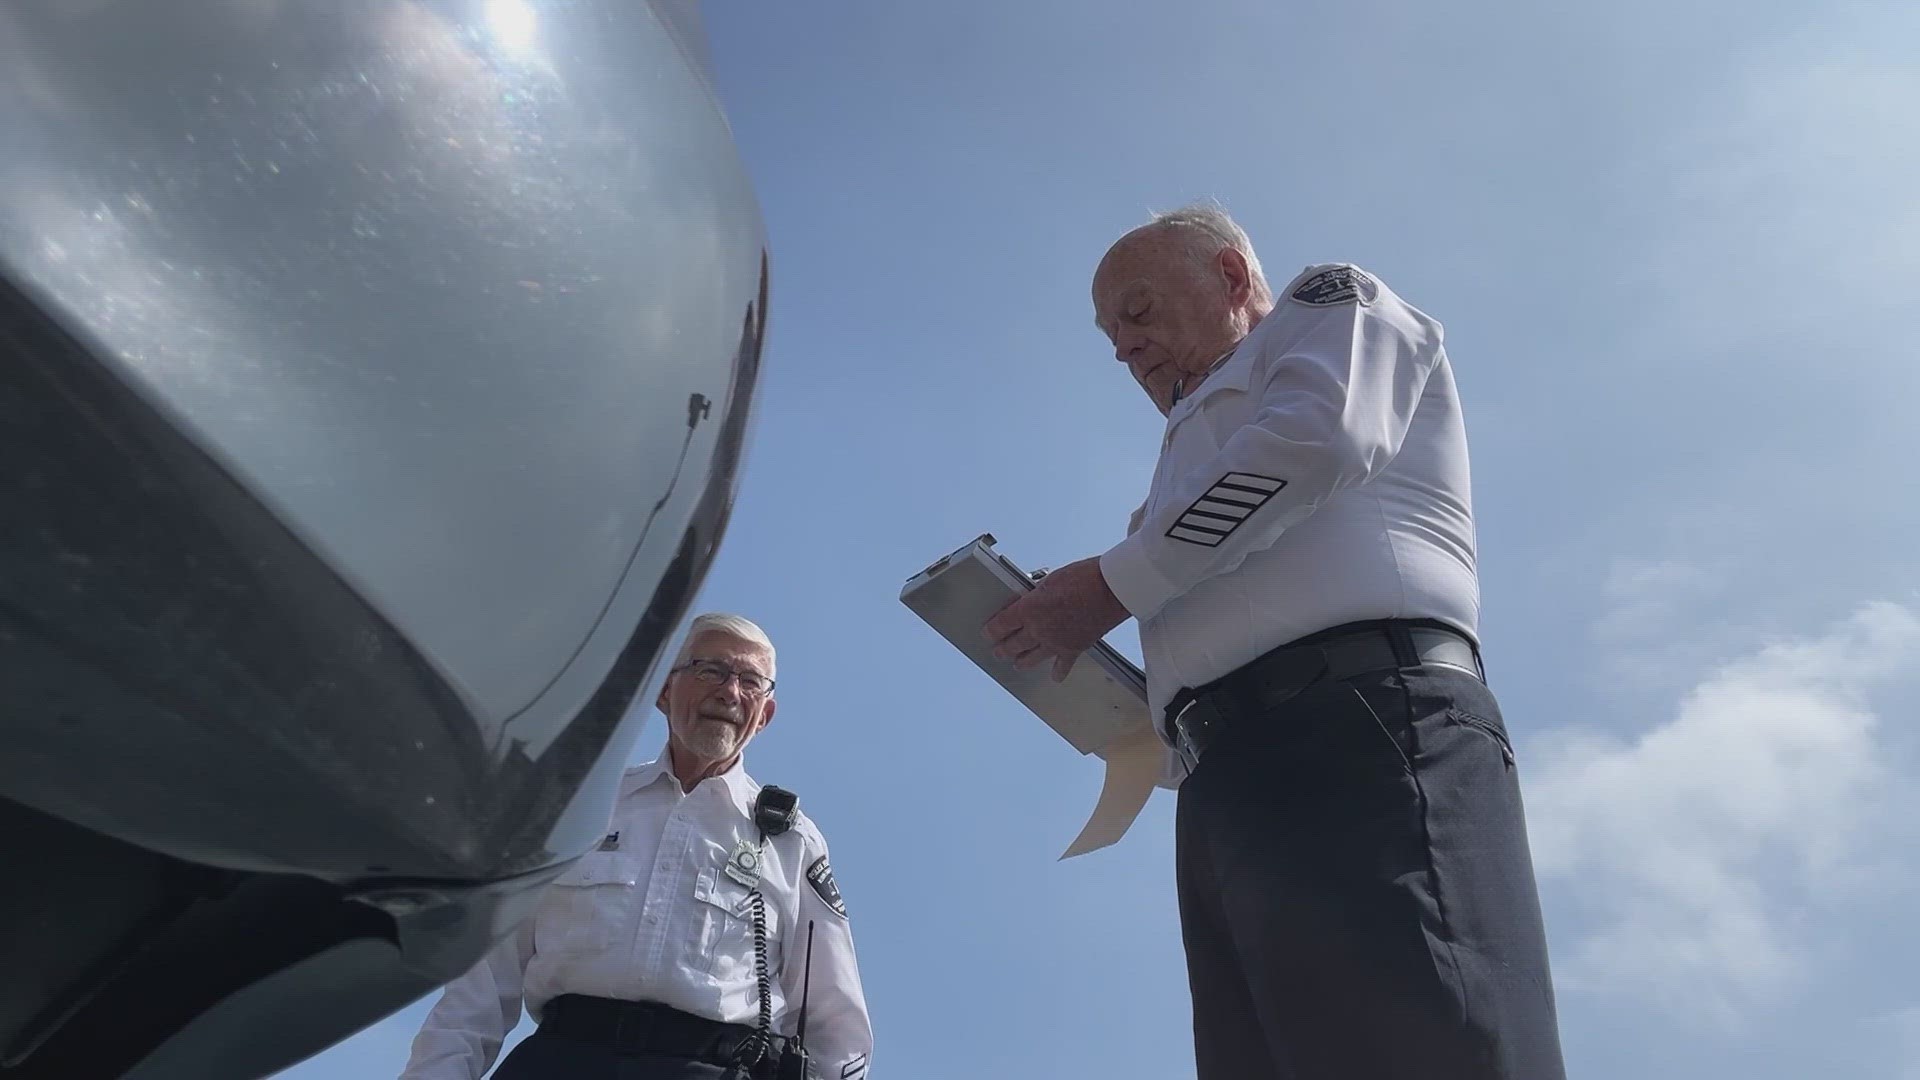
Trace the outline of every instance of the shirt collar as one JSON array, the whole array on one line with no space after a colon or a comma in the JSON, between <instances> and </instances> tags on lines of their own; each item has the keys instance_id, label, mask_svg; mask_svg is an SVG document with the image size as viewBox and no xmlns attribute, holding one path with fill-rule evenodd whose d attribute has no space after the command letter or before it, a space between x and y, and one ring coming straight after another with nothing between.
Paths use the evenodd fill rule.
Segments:
<instances>
[{"instance_id":1,"label":"shirt collar","mask_svg":"<svg viewBox=\"0 0 1920 1080\"><path fill-rule=\"evenodd\" d=\"M1240 343L1216 360L1203 380L1173 403L1168 415L1169 423L1176 422L1196 409L1199 402L1215 393L1230 390L1245 391L1250 384L1252 369L1251 361L1239 355L1245 350L1251 356L1251 351L1242 349L1247 339L1243 338Z\"/></svg>"},{"instance_id":2,"label":"shirt collar","mask_svg":"<svg viewBox=\"0 0 1920 1080\"><path fill-rule=\"evenodd\" d=\"M744 771L744 755L725 772L703 783L718 781L726 790L732 803L746 816L751 817L753 803L761 787ZM660 758L625 770L620 790L622 797L630 795L660 781L678 784L678 779L672 776L668 756L663 752Z\"/></svg>"}]
</instances>

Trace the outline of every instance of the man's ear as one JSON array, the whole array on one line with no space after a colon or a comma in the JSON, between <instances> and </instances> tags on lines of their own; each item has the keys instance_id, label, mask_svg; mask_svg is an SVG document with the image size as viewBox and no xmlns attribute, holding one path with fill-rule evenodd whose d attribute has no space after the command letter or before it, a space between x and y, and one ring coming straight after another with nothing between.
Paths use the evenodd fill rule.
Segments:
<instances>
[{"instance_id":1,"label":"man's ear","mask_svg":"<svg viewBox=\"0 0 1920 1080\"><path fill-rule=\"evenodd\" d=\"M777 702L770 698L765 704L763 713L753 734L757 734L771 724L777 707Z\"/></svg>"},{"instance_id":2,"label":"man's ear","mask_svg":"<svg viewBox=\"0 0 1920 1080\"><path fill-rule=\"evenodd\" d=\"M1252 297L1251 270L1244 255L1232 247L1222 249L1219 258L1219 265L1227 286L1227 297L1230 304L1236 307L1245 305Z\"/></svg>"}]
</instances>

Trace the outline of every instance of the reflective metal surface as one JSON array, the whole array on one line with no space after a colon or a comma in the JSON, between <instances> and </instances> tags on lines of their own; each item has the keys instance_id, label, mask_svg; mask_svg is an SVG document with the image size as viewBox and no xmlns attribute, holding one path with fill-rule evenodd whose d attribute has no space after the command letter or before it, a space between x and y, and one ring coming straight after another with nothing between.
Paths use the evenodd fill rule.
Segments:
<instances>
[{"instance_id":1,"label":"reflective metal surface","mask_svg":"<svg viewBox=\"0 0 1920 1080\"><path fill-rule=\"evenodd\" d=\"M618 644L592 634L602 617L629 618L644 596L609 602L630 563L643 573L665 563L706 476L717 424L700 424L681 458L691 394L725 409L742 318L757 289L762 234L755 206L703 73L646 4L484 0L465 3L52 0L0 8L0 267L84 331L363 592L440 669L497 742L503 727L553 693L552 716L580 703ZM555 682L577 657L588 677ZM515 729L535 741L546 735L535 722Z\"/></svg>"},{"instance_id":2,"label":"reflective metal surface","mask_svg":"<svg viewBox=\"0 0 1920 1080\"><path fill-rule=\"evenodd\" d=\"M543 885L599 839L661 665L727 525L757 381L768 288L761 218L714 97L696 0L181 0L25 0L0 6L0 713L0 820L9 871L0 881L0 1078L261 1077L317 1051L462 973L534 903Z\"/></svg>"},{"instance_id":3,"label":"reflective metal surface","mask_svg":"<svg viewBox=\"0 0 1920 1080\"><path fill-rule=\"evenodd\" d=\"M267 0L40 0L0 7L0 272L223 471L290 535L288 545L233 537L265 528L245 516L207 519L205 545L233 540L231 558L171 563L182 610L196 585L237 594L247 567L317 556L316 568L262 572L248 601L253 641L176 638L178 668L200 663L195 647L245 667L257 701L177 686L131 740L66 720L33 726L10 793L40 808L192 861L351 880L366 875L479 878L531 869L581 851L597 834L639 716L620 718L707 561L728 508L765 308L762 222L711 89L696 10L686 2ZM156 596L95 574L61 595ZM132 699L73 715L136 715Z\"/></svg>"}]
</instances>

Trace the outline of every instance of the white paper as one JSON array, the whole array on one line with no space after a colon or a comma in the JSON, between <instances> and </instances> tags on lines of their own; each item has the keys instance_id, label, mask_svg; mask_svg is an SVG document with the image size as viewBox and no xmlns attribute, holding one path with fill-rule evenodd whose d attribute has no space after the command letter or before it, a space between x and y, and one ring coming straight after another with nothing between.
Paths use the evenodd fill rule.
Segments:
<instances>
[{"instance_id":1,"label":"white paper","mask_svg":"<svg viewBox=\"0 0 1920 1080\"><path fill-rule=\"evenodd\" d=\"M1032 576L996 551L992 534L984 534L907 580L899 598L945 640L1081 753L1105 759L1103 787L1092 815L1061 860L1110 846L1124 837L1161 778L1167 753L1148 716L1144 673L1104 642L1078 658L1065 682L1053 682L1050 663L1023 671L993 655L992 646L979 631L994 614L1034 585Z\"/></svg>"},{"instance_id":2,"label":"white paper","mask_svg":"<svg viewBox=\"0 0 1920 1080\"><path fill-rule=\"evenodd\" d=\"M1101 750L1107 762L1103 786L1094 811L1079 835L1061 856L1062 860L1112 845L1122 838L1136 819L1159 781L1168 750L1150 724L1144 723Z\"/></svg>"}]
</instances>

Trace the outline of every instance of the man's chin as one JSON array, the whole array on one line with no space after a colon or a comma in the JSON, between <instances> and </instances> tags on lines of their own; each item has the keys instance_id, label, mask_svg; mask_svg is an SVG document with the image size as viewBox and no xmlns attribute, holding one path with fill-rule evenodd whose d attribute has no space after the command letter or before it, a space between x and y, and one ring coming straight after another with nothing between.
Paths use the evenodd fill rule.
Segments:
<instances>
[{"instance_id":1,"label":"man's chin","mask_svg":"<svg viewBox=\"0 0 1920 1080\"><path fill-rule=\"evenodd\" d=\"M738 741L731 726L719 721L702 721L690 732L683 734L678 741L686 751L709 761L721 760L732 755L738 747Z\"/></svg>"}]
</instances>

